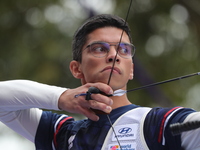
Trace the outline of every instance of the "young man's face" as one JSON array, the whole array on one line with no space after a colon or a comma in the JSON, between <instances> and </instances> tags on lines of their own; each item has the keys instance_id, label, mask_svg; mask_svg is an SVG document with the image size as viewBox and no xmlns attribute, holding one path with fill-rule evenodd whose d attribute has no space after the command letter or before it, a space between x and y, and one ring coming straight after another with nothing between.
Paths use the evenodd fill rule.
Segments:
<instances>
[{"instance_id":1,"label":"young man's face","mask_svg":"<svg viewBox=\"0 0 200 150\"><path fill-rule=\"evenodd\" d=\"M80 78L83 84L87 83L102 82L107 84L111 70L116 52L116 46L110 46L110 50L106 56L102 57L96 57L92 55L89 49L89 48L85 48L92 43L97 42L106 42L112 44L115 42L117 42L113 44L119 43L122 32L122 30L114 27L103 27L105 28L100 28L95 30L88 35L88 37L87 41L83 47L82 56L82 60L81 64L78 64L78 69L82 75L77 78ZM126 89L126 85L128 81L128 80L133 78L133 67L132 58L124 58L118 55L115 63L115 67L112 73L111 81L109 85L114 89L112 90L122 89ZM124 31L121 42L126 43L130 43L130 41L128 36Z\"/></svg>"}]
</instances>

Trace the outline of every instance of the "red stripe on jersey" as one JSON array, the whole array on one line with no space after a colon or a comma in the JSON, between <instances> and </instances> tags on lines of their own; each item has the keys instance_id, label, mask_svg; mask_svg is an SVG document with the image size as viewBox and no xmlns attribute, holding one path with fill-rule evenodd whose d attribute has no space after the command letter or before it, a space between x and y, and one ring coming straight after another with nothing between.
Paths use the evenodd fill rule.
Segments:
<instances>
[{"instance_id":1,"label":"red stripe on jersey","mask_svg":"<svg viewBox=\"0 0 200 150\"><path fill-rule=\"evenodd\" d=\"M170 110L165 114L161 123L159 134L158 140L159 144L162 140L163 132L164 124L169 114L175 110L179 108L182 108L180 107L176 107Z\"/></svg>"},{"instance_id":2,"label":"red stripe on jersey","mask_svg":"<svg viewBox=\"0 0 200 150\"><path fill-rule=\"evenodd\" d=\"M57 126L56 130L54 134L54 139L53 139L55 147L57 147L57 144L56 137L61 127L65 121L72 118L73 117L68 117L59 122L59 124Z\"/></svg>"}]
</instances>

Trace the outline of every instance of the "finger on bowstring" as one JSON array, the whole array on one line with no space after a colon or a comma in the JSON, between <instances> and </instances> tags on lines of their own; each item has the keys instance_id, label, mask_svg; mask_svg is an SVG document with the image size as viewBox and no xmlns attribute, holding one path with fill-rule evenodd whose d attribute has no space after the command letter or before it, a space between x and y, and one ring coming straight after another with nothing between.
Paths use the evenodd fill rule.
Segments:
<instances>
[{"instance_id":1,"label":"finger on bowstring","mask_svg":"<svg viewBox=\"0 0 200 150\"><path fill-rule=\"evenodd\" d=\"M109 85L102 83L95 83L91 86L95 87L101 91L101 92L107 94L105 95L109 95L113 94L113 90L112 89Z\"/></svg>"}]
</instances>

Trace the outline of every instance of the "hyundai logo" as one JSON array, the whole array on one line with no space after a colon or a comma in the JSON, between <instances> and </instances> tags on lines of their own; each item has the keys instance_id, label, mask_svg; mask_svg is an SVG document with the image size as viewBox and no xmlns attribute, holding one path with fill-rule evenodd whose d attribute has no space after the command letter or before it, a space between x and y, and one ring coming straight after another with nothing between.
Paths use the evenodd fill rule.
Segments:
<instances>
[{"instance_id":1,"label":"hyundai logo","mask_svg":"<svg viewBox=\"0 0 200 150\"><path fill-rule=\"evenodd\" d=\"M125 127L120 129L117 131L121 134L126 134L131 132L132 130L132 129L128 127Z\"/></svg>"}]
</instances>

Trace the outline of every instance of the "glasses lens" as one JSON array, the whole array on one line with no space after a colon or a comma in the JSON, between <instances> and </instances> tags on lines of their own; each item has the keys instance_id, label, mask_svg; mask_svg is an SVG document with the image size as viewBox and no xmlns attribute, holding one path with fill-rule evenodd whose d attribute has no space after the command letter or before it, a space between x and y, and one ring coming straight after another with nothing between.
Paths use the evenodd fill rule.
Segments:
<instances>
[{"instance_id":1,"label":"glasses lens","mask_svg":"<svg viewBox=\"0 0 200 150\"><path fill-rule=\"evenodd\" d=\"M90 52L91 52L93 56L98 57L104 57L107 53L109 50L109 44L107 43L102 43L98 42L100 43L94 43L90 45Z\"/></svg>"},{"instance_id":2,"label":"glasses lens","mask_svg":"<svg viewBox=\"0 0 200 150\"><path fill-rule=\"evenodd\" d=\"M97 43L93 43L87 46L87 49L88 47L90 52L93 56L98 57L105 57L109 51L110 49L110 44L105 42L95 42ZM127 43L119 43L121 44L113 45L111 46L116 46L117 49L118 47L118 53L121 57L125 58L129 58L133 57L134 53L135 53L135 49L134 45Z\"/></svg>"},{"instance_id":3,"label":"glasses lens","mask_svg":"<svg viewBox=\"0 0 200 150\"><path fill-rule=\"evenodd\" d=\"M126 43L120 43L120 45L118 47L118 51L119 55L125 58L129 58L133 56L134 54L134 46L130 44Z\"/></svg>"}]
</instances>

